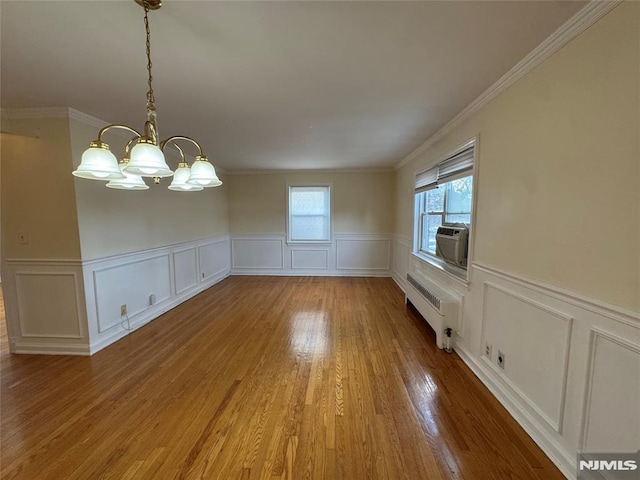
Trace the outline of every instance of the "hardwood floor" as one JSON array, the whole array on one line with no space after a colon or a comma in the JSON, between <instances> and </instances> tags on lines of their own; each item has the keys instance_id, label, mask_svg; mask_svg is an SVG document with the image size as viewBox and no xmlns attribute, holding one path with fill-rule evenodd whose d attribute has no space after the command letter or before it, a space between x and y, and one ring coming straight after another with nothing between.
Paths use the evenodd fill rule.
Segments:
<instances>
[{"instance_id":1,"label":"hardwood floor","mask_svg":"<svg viewBox=\"0 0 640 480\"><path fill-rule=\"evenodd\" d=\"M555 479L563 476L454 353L449 355L435 348L433 333L420 317L404 305L402 292L389 278L230 277L92 357L9 355L4 330L1 336L1 463L2 479L225 479L248 478L277 479Z\"/></svg>"}]
</instances>

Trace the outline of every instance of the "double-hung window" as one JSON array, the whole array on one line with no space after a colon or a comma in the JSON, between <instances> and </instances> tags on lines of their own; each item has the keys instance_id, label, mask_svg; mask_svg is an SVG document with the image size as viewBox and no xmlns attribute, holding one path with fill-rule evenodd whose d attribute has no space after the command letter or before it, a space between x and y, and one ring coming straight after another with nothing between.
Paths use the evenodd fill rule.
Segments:
<instances>
[{"instance_id":1,"label":"double-hung window","mask_svg":"<svg viewBox=\"0 0 640 480\"><path fill-rule=\"evenodd\" d=\"M435 166L416 175L415 194L415 243L417 252L434 256L436 252L436 235L438 227L447 224L464 224L470 228L472 221L473 187L474 145L467 145L457 152Z\"/></svg>"},{"instance_id":2,"label":"double-hung window","mask_svg":"<svg viewBox=\"0 0 640 480\"><path fill-rule=\"evenodd\" d=\"M287 242L322 243L328 243L331 239L330 196L330 185L321 185L317 186L288 186L288 213Z\"/></svg>"}]
</instances>

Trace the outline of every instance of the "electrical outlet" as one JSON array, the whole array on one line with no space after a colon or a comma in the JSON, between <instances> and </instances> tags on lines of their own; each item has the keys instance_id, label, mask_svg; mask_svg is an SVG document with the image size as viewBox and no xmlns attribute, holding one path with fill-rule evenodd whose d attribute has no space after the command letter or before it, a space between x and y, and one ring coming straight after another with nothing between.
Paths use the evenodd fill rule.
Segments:
<instances>
[{"instance_id":1,"label":"electrical outlet","mask_svg":"<svg viewBox=\"0 0 640 480\"><path fill-rule=\"evenodd\" d=\"M122 305L121 306L121 317L123 317L127 315L127 306L128 305L124 304Z\"/></svg>"},{"instance_id":2,"label":"electrical outlet","mask_svg":"<svg viewBox=\"0 0 640 480\"><path fill-rule=\"evenodd\" d=\"M205 278L205 274L204 271L202 274L202 278Z\"/></svg>"},{"instance_id":3,"label":"electrical outlet","mask_svg":"<svg viewBox=\"0 0 640 480\"><path fill-rule=\"evenodd\" d=\"M492 353L492 347L490 344L486 343L485 348L485 356L491 359Z\"/></svg>"},{"instance_id":4,"label":"electrical outlet","mask_svg":"<svg viewBox=\"0 0 640 480\"><path fill-rule=\"evenodd\" d=\"M499 368L500 366L503 370L505 367L505 354L499 350L498 353L497 361Z\"/></svg>"},{"instance_id":5,"label":"electrical outlet","mask_svg":"<svg viewBox=\"0 0 640 480\"><path fill-rule=\"evenodd\" d=\"M150 294L149 297L149 305L154 305L156 302L156 295L154 294Z\"/></svg>"}]
</instances>

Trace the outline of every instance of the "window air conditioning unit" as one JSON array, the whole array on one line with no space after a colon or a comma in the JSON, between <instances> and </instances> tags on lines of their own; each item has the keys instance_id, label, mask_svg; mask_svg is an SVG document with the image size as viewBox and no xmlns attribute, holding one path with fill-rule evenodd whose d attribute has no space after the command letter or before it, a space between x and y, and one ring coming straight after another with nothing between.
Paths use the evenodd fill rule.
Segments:
<instances>
[{"instance_id":1,"label":"window air conditioning unit","mask_svg":"<svg viewBox=\"0 0 640 480\"><path fill-rule=\"evenodd\" d=\"M438 228L436 235L436 255L444 260L448 263L461 267L467 266L468 236L468 227L449 226L445 225Z\"/></svg>"}]
</instances>

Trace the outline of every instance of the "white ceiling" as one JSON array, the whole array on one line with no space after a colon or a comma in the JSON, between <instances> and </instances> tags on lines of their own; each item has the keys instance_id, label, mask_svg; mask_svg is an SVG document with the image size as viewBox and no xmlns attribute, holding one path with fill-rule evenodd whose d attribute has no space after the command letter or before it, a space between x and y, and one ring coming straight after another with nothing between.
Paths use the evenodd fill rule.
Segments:
<instances>
[{"instance_id":1,"label":"white ceiling","mask_svg":"<svg viewBox=\"0 0 640 480\"><path fill-rule=\"evenodd\" d=\"M581 2L555 1L481 1L231 2L165 0L161 9L150 13L154 84L161 138L178 133L198 139L214 164L229 170L391 167L410 153L517 63L585 4ZM0 5L1 25L1 108L68 106L109 122L126 123L141 130L145 117L146 74L142 9L132 1L2 1Z\"/></svg>"}]
</instances>

